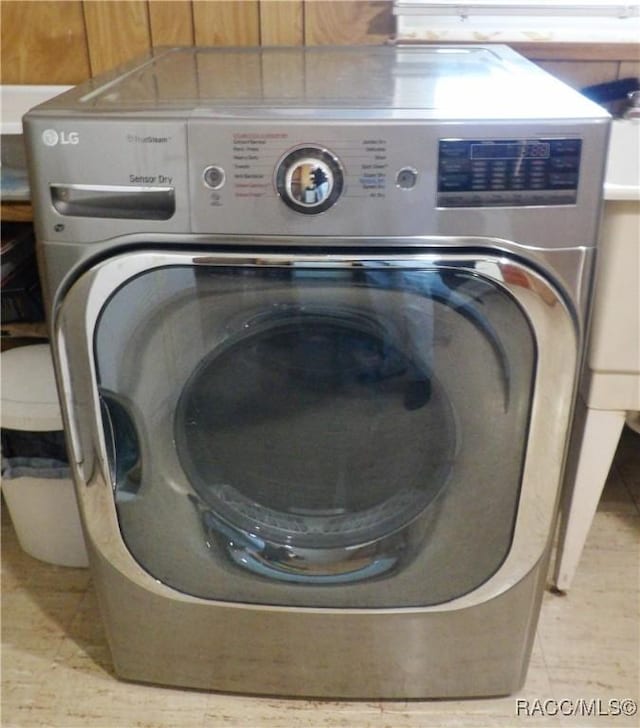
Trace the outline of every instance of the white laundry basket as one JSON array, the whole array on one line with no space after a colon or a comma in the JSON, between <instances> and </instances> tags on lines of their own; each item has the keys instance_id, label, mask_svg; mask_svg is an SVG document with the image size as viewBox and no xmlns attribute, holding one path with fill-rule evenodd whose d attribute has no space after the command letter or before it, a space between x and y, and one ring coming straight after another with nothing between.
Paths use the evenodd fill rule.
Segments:
<instances>
[{"instance_id":1,"label":"white laundry basket","mask_svg":"<svg viewBox=\"0 0 640 728\"><path fill-rule=\"evenodd\" d=\"M73 486L66 463L44 457L3 457L2 491L21 546L28 554L43 561L63 566L86 567L88 562ZM55 433L63 430L49 347L46 343L11 349L2 353L0 362L2 367L2 427L5 432Z\"/></svg>"}]
</instances>

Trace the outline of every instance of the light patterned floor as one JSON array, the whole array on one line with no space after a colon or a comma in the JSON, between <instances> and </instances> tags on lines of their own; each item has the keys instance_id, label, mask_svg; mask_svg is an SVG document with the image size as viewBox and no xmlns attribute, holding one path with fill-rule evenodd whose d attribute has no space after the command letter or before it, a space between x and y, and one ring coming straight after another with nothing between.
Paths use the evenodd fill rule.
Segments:
<instances>
[{"instance_id":1,"label":"light patterned floor","mask_svg":"<svg viewBox=\"0 0 640 728\"><path fill-rule=\"evenodd\" d=\"M251 728L347 727L352 728L446 728L450 726L599 726L603 728L640 725L639 717L537 715L537 707L566 710L573 704L560 702L583 699L592 710L606 711L609 699L639 698L640 606L640 436L625 432L571 592L564 597L546 593L526 688L517 695L502 699L459 701L373 702L266 699L126 684L114 678L88 571L48 566L21 552L6 512L2 515L2 726L20 726L129 728L140 726L158 728L241 726ZM527 716L520 701L527 701L533 715ZM600 698L601 704L587 703Z\"/></svg>"}]
</instances>

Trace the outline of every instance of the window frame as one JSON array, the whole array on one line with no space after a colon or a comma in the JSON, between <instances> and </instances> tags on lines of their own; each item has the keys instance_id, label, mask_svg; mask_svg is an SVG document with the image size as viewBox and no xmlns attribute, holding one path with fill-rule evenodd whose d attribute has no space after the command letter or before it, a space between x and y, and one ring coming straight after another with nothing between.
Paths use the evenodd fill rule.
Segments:
<instances>
[{"instance_id":1,"label":"window frame","mask_svg":"<svg viewBox=\"0 0 640 728\"><path fill-rule=\"evenodd\" d=\"M394 13L397 18L397 40L458 42L553 43L598 43L618 46L627 44L635 49L634 58L638 58L640 33L640 0L563 0L559 4L549 0L529 0L522 2L506 0L436 0L394 0Z\"/></svg>"}]
</instances>

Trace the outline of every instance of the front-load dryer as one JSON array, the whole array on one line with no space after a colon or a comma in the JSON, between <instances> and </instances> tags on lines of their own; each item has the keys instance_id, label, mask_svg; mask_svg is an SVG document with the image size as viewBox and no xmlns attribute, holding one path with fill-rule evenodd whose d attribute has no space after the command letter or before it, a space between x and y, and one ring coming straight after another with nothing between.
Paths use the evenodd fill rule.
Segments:
<instances>
[{"instance_id":1,"label":"front-load dryer","mask_svg":"<svg viewBox=\"0 0 640 728\"><path fill-rule=\"evenodd\" d=\"M209 689L291 695L411 698L498 695L518 690L524 679L541 601L585 325L598 222L608 123L605 112L504 47L422 47L163 50L111 75L93 80L31 111L25 118L40 260L77 493L98 596L116 671L122 678Z\"/></svg>"}]
</instances>

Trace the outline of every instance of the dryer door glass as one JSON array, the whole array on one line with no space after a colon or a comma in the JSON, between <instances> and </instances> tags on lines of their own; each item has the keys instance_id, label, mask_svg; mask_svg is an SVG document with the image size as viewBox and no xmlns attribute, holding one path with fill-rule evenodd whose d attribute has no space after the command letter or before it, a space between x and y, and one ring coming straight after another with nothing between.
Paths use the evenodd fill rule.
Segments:
<instances>
[{"instance_id":1,"label":"dryer door glass","mask_svg":"<svg viewBox=\"0 0 640 728\"><path fill-rule=\"evenodd\" d=\"M197 265L168 267L144 272L123 285L105 305L96 328L95 347L104 426L118 517L124 541L137 561L157 579L184 592L208 598L275 604L382 607L435 604L469 592L491 576L507 556L516 516L536 360L534 340L525 314L503 287L474 270L404 268L382 265L360 268Z\"/></svg>"}]
</instances>

